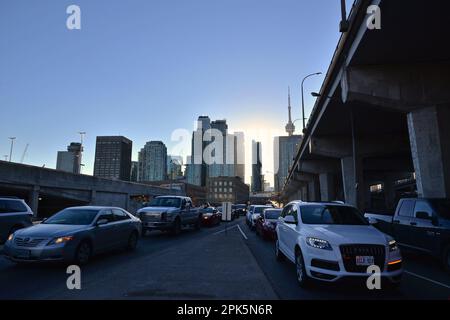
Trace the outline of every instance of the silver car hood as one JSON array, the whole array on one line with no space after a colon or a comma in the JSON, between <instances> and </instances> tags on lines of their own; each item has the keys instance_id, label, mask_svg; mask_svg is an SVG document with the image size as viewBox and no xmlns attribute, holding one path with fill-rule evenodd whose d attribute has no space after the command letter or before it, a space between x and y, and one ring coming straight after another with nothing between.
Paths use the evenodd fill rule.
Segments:
<instances>
[{"instance_id":1,"label":"silver car hood","mask_svg":"<svg viewBox=\"0 0 450 320\"><path fill-rule=\"evenodd\" d=\"M25 229L21 229L15 232L15 236L24 237L32 237L49 238L67 235L90 228L90 226L78 225L68 225L54 224L50 224L40 223L42 224L35 225Z\"/></svg>"}]
</instances>

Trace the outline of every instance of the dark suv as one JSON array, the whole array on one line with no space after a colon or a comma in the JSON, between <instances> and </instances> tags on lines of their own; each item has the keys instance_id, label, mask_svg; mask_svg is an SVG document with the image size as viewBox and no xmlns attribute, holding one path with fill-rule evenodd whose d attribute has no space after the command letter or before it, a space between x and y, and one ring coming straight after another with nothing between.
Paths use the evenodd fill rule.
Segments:
<instances>
[{"instance_id":1,"label":"dark suv","mask_svg":"<svg viewBox=\"0 0 450 320\"><path fill-rule=\"evenodd\" d=\"M29 206L21 199L2 197L0 197L0 243L4 243L7 239L9 235L15 232L16 230L27 227L32 226L32 221L33 213Z\"/></svg>"}]
</instances>

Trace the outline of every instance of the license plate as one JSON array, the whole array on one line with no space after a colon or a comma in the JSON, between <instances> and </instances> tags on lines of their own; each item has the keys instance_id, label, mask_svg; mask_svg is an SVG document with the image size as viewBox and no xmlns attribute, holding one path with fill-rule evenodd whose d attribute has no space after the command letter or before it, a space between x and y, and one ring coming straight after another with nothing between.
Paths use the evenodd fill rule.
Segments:
<instances>
[{"instance_id":1,"label":"license plate","mask_svg":"<svg viewBox=\"0 0 450 320\"><path fill-rule=\"evenodd\" d=\"M18 250L16 254L17 259L18 258L25 259L29 259L30 257L30 251L28 250Z\"/></svg>"},{"instance_id":2,"label":"license plate","mask_svg":"<svg viewBox=\"0 0 450 320\"><path fill-rule=\"evenodd\" d=\"M356 256L356 265L361 266L367 266L374 265L374 257L372 256Z\"/></svg>"}]
</instances>

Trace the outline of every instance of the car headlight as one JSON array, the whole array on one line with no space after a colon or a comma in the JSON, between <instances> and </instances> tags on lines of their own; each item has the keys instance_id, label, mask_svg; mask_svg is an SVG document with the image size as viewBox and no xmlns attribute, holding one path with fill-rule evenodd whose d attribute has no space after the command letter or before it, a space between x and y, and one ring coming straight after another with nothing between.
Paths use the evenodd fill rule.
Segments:
<instances>
[{"instance_id":1,"label":"car headlight","mask_svg":"<svg viewBox=\"0 0 450 320\"><path fill-rule=\"evenodd\" d=\"M13 233L9 235L7 241L12 241L14 237L14 234Z\"/></svg>"},{"instance_id":2,"label":"car headlight","mask_svg":"<svg viewBox=\"0 0 450 320\"><path fill-rule=\"evenodd\" d=\"M47 245L61 244L64 243L68 242L72 240L73 240L73 236L66 236L62 237L58 237L51 240Z\"/></svg>"},{"instance_id":3,"label":"car headlight","mask_svg":"<svg viewBox=\"0 0 450 320\"><path fill-rule=\"evenodd\" d=\"M332 250L332 248L329 242L328 241L312 237L308 237L307 239L306 237L306 242L309 246L320 249L328 250Z\"/></svg>"},{"instance_id":4,"label":"car headlight","mask_svg":"<svg viewBox=\"0 0 450 320\"><path fill-rule=\"evenodd\" d=\"M388 246L389 244L389 251L392 252L398 250L398 248L396 240L390 240Z\"/></svg>"}]
</instances>

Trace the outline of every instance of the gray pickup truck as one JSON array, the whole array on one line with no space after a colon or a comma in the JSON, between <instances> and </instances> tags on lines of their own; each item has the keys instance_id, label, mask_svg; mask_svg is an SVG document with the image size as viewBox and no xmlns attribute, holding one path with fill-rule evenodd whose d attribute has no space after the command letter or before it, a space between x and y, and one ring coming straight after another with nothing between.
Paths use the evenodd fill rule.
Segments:
<instances>
[{"instance_id":1,"label":"gray pickup truck","mask_svg":"<svg viewBox=\"0 0 450 320\"><path fill-rule=\"evenodd\" d=\"M450 272L450 199L408 198L399 201L394 215L385 215L370 213L366 213L365 216L369 222L382 231L392 236L397 240L398 244L406 248L425 253L440 259L446 270Z\"/></svg>"},{"instance_id":2,"label":"gray pickup truck","mask_svg":"<svg viewBox=\"0 0 450 320\"><path fill-rule=\"evenodd\" d=\"M142 222L142 234L145 235L147 230L152 230L169 231L176 235L180 233L182 228L188 226L192 226L196 229L200 229L202 215L199 208L194 208L192 202L191 198L182 196L160 196L154 198L147 206L137 211L137 213Z\"/></svg>"}]
</instances>

